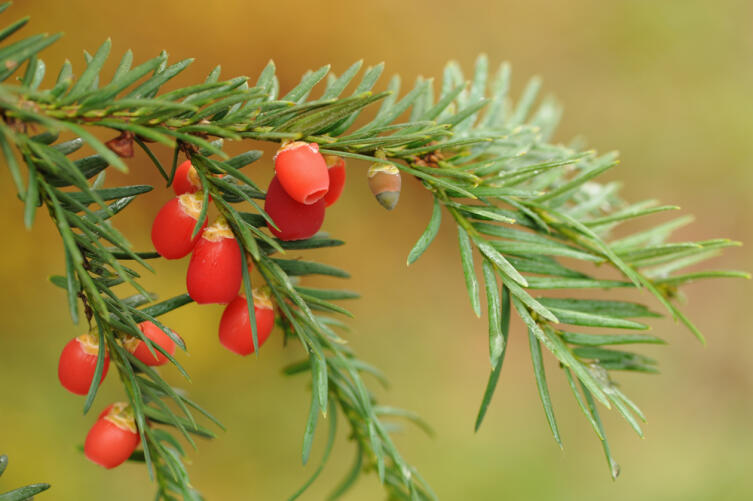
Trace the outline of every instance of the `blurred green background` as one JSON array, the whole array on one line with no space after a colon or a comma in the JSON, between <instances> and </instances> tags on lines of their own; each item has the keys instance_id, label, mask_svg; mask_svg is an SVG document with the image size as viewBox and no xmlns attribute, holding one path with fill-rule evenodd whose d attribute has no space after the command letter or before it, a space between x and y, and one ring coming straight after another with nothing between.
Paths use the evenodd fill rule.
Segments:
<instances>
[{"instance_id":1,"label":"blurred green background","mask_svg":"<svg viewBox=\"0 0 753 501\"><path fill-rule=\"evenodd\" d=\"M627 198L659 198L693 212L698 221L677 236L691 240L723 236L753 242L753 141L753 3L747 0L691 1L428 1L334 2L160 1L96 2L18 1L3 18L3 24L30 13L30 32L65 32L65 37L45 53L52 75L68 57L80 73L83 48L93 52L104 39L112 36L115 58L131 47L140 62L166 49L174 60L195 56L196 61L178 83L194 83L220 62L226 77L242 74L254 78L270 58L276 60L283 90L291 88L304 71L330 62L338 73L360 57L370 64L386 61L388 73L399 73L410 83L419 75L438 76L446 60L456 59L469 71L478 52L486 52L493 63L512 62L516 96L529 77L537 73L566 106L559 141L582 133L597 150L621 150L623 163L606 178L624 180ZM523 329L515 322L501 382L483 428L474 435L472 426L488 372L485 323L473 316L465 295L453 231L445 227L428 253L408 270L404 259L430 214L429 196L407 178L402 201L393 213L384 212L368 193L361 164L353 163L343 200L329 212L325 228L350 244L315 256L353 272L347 287L362 292L364 298L349 305L356 315L350 340L361 357L387 371L392 388L378 393L384 402L413 409L428 419L438 434L433 440L410 428L396 440L444 500L565 499L753 500L753 402L751 284L742 280L710 282L687 287L688 311L710 340L705 349L672 320L657 321L653 330L671 343L643 351L661 360L662 376L619 375L625 389L648 415L645 441L612 413L606 413L607 430L623 475L612 483L598 441L551 364L550 381L565 445L562 453L551 438L535 389ZM55 375L61 346L83 328L70 325L63 294L45 279L63 268L58 237L41 211L33 231L23 229L21 206L7 178L0 189L0 221L6 230L0 272L2 335L0 343L0 452L10 455L10 468L0 481L0 492L27 482L48 481L54 489L39 499L115 501L149 499L153 490L141 465L126 465L107 473L76 452L94 418L80 416L83 400L62 390ZM311 465L300 466L300 448L308 404L307 379L281 377L279 368L302 355L298 346L283 351L278 332L257 357L240 358L222 349L215 337L221 306L190 306L165 318L186 339L190 352L179 357L192 375L193 383L182 382L169 367L162 372L177 384L182 384L229 427L215 442L201 441L189 467L194 483L211 500L284 499L306 479L316 465L324 437L318 435ZM115 221L139 248L148 247L151 218L170 193L158 188ZM350 465L353 450L342 435L327 471L302 499L322 500ZM159 264L159 275L145 282L164 297L182 292L185 261ZM362 478L347 500L376 500L384 497L374 475ZM744 247L727 252L714 267L753 269L751 253ZM142 154L132 160L130 182L160 182ZM113 376L105 382L94 410L123 395ZM262 183L272 175L268 159L249 168ZM111 175L109 184L123 184L127 179ZM336 285L334 279L308 283Z\"/></svg>"}]
</instances>

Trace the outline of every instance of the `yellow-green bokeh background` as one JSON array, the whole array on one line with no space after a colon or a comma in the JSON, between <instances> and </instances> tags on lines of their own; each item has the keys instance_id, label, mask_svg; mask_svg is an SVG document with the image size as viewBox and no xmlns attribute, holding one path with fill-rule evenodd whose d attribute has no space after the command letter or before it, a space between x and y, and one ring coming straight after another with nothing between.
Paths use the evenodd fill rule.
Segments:
<instances>
[{"instance_id":1,"label":"yellow-green bokeh background","mask_svg":"<svg viewBox=\"0 0 753 501\"><path fill-rule=\"evenodd\" d=\"M45 59L54 74L67 56L80 72L83 47L91 52L110 35L115 56L132 47L139 62L165 48L174 60L197 57L181 83L194 83L220 62L225 76L256 75L271 57L277 62L282 88L288 90L305 70L330 62L337 73L361 57L369 64L386 61L388 73L400 72L409 83L418 75L436 76L448 59L456 59L468 70L478 52L486 52L493 63L511 61L516 95L530 75L539 74L566 107L558 140L582 134L599 150L621 149L622 165L607 177L623 179L628 198L660 198L697 214L697 224L680 232L685 239L725 236L752 242L753 130L753 4L747 0L693 1L413 1L350 2L154 1L19 1L3 18L3 23L29 13L34 18L27 32L65 32L64 39L47 51ZM443 500L555 499L753 500L753 405L751 285L745 281L708 282L687 288L688 310L710 340L705 349L671 320L657 321L653 330L671 343L645 352L662 360L662 376L621 376L624 386L648 415L645 441L636 437L626 424L607 412L606 421L613 450L624 471L617 482L610 481L599 444L552 364L549 376L566 449L562 453L551 439L533 384L524 333L516 322L500 385L482 430L474 435L472 426L487 374L486 326L472 315L465 296L453 232L445 227L428 254L408 270L404 258L429 215L429 197L408 180L399 208L388 214L376 205L363 182L363 165L353 164L343 200L329 212L325 228L350 244L316 256L353 271L349 286L365 296L350 305L356 315L350 340L362 357L387 371L393 388L379 394L384 401L420 412L437 429L432 440L414 429L396 438L407 458L417 465ZM59 388L56 377L57 356L64 343L82 329L69 324L64 295L45 279L63 268L58 237L41 211L33 231L23 229L21 207L4 172L0 202L4 234L0 276L2 327L0 349L0 452L10 455L10 468L0 481L0 491L28 482L49 481L54 488L40 500L148 500L153 490L141 465L127 465L106 473L76 451L93 420L80 414L83 401ZM301 355L297 346L283 351L279 335L272 338L259 358L239 358L221 349L215 338L220 307L190 306L165 318L184 336L192 353L178 355L194 378L189 391L229 427L213 442L201 441L189 468L194 482L210 500L284 500L311 473L325 437L319 435L309 468L300 465L300 446L308 403L307 380L282 378L278 369ZM151 217L170 195L162 188L135 203L131 212L115 220L137 246L147 247ZM327 471L303 499L322 500L350 463L351 449L342 436ZM158 263L159 276L146 282L165 297L182 291L185 262ZM362 478L347 500L382 500L382 492L374 475ZM715 263L719 267L753 268L749 250L733 249ZM133 159L129 182L159 181L142 154ZM104 384L94 410L123 395L113 375ZM270 177L270 163L264 160L249 169L263 182ZM169 368L164 371L171 381L182 384ZM110 183L125 183L125 177L111 176Z\"/></svg>"}]
</instances>

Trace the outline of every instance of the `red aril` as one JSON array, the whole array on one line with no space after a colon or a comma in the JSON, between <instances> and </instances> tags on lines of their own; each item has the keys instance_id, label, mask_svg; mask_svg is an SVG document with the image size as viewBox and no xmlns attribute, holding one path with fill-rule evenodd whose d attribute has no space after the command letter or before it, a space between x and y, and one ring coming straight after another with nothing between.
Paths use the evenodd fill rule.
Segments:
<instances>
[{"instance_id":1,"label":"red aril","mask_svg":"<svg viewBox=\"0 0 753 501\"><path fill-rule=\"evenodd\" d=\"M274 158L276 175L287 194L293 199L299 203L306 205L314 204L323 198L329 189L329 176L326 162L318 150L318 145L314 143L308 143L297 141L281 146Z\"/></svg>"},{"instance_id":2,"label":"red aril","mask_svg":"<svg viewBox=\"0 0 753 501\"><path fill-rule=\"evenodd\" d=\"M245 296L239 295L225 308L220 322L219 335L220 342L229 350L240 355L248 355L254 352L253 340L247 301ZM261 347L268 338L274 326L274 311L272 303L268 295L260 293L256 288L253 292L254 313L256 325L258 346Z\"/></svg>"},{"instance_id":3,"label":"red aril","mask_svg":"<svg viewBox=\"0 0 753 501\"><path fill-rule=\"evenodd\" d=\"M69 341L64 348L59 359L58 376L61 383L66 389L75 394L86 395L90 388L95 372L100 347L97 337L90 334L84 334ZM109 354L105 351L104 364L100 381L104 380L109 367Z\"/></svg>"},{"instance_id":4,"label":"red aril","mask_svg":"<svg viewBox=\"0 0 753 501\"><path fill-rule=\"evenodd\" d=\"M328 167L329 181L329 189L324 198L324 200L327 208L328 207L335 203L339 198L343 190L346 177L345 162L341 157L333 156L326 156L325 160Z\"/></svg>"},{"instance_id":5,"label":"red aril","mask_svg":"<svg viewBox=\"0 0 753 501\"><path fill-rule=\"evenodd\" d=\"M188 193L194 193L202 189L200 178L196 170L191 164L190 160L186 160L177 167L175 173L172 186L176 195L180 195Z\"/></svg>"},{"instance_id":6,"label":"red aril","mask_svg":"<svg viewBox=\"0 0 753 501\"><path fill-rule=\"evenodd\" d=\"M138 337L132 336L127 339L123 344L129 352L146 365L153 366L157 366L162 365L168 362L168 358L154 347L154 356L149 350L145 342ZM175 351L175 343L170 337L151 321L140 322L139 327L146 338L162 348L172 356Z\"/></svg>"},{"instance_id":7,"label":"red aril","mask_svg":"<svg viewBox=\"0 0 753 501\"><path fill-rule=\"evenodd\" d=\"M265 200L264 209L279 229L269 226L273 235L282 240L297 240L312 237L321 227L324 220L326 204L323 199L311 205L305 205L297 202L288 195L281 185L276 175L269 185Z\"/></svg>"},{"instance_id":8,"label":"red aril","mask_svg":"<svg viewBox=\"0 0 753 501\"><path fill-rule=\"evenodd\" d=\"M189 254L201 236L202 229L192 238L192 233L199 218L203 203L202 194L183 194L171 200L160 210L155 219L152 228L151 236L154 247L161 256L167 259L179 259ZM205 221L201 229L206 227Z\"/></svg>"},{"instance_id":9,"label":"red aril","mask_svg":"<svg viewBox=\"0 0 753 501\"><path fill-rule=\"evenodd\" d=\"M193 251L187 272L187 290L192 299L200 304L215 303L226 304L233 300L238 293L242 280L242 261L240 247L226 221L222 218L206 228Z\"/></svg>"},{"instance_id":10,"label":"red aril","mask_svg":"<svg viewBox=\"0 0 753 501\"><path fill-rule=\"evenodd\" d=\"M90 460L108 469L116 467L128 459L139 444L139 436L131 408L126 403L118 402L108 407L100 416L87 435L84 446L85 455Z\"/></svg>"}]
</instances>

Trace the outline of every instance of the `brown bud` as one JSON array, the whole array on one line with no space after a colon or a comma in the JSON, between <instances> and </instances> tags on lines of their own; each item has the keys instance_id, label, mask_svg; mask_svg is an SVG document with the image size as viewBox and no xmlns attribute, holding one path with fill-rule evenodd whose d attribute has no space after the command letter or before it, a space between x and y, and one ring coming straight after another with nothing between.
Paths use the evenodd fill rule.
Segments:
<instances>
[{"instance_id":1,"label":"brown bud","mask_svg":"<svg viewBox=\"0 0 753 501\"><path fill-rule=\"evenodd\" d=\"M367 173L369 187L381 205L388 210L392 210L397 204L399 199L401 188L401 178L399 170L395 166L382 164L374 164L369 169Z\"/></svg>"},{"instance_id":2,"label":"brown bud","mask_svg":"<svg viewBox=\"0 0 753 501\"><path fill-rule=\"evenodd\" d=\"M133 157L134 151L133 147L134 137L133 133L129 131L123 131L120 135L106 142L106 146L115 153L122 158L129 158Z\"/></svg>"}]
</instances>

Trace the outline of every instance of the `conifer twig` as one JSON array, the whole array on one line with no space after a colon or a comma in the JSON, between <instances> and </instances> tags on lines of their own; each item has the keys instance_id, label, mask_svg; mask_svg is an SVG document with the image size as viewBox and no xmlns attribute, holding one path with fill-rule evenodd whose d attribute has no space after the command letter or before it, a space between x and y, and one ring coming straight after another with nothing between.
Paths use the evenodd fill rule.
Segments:
<instances>
[{"instance_id":1,"label":"conifer twig","mask_svg":"<svg viewBox=\"0 0 753 501\"><path fill-rule=\"evenodd\" d=\"M749 276L736 270L679 272L739 243L724 239L677 243L667 241L673 230L688 221L682 217L615 240L611 231L625 222L676 209L651 202L623 202L614 184L601 185L593 179L617 165L616 154L601 155L550 142L561 111L551 98L534 107L540 83L534 78L515 105L508 95L510 68L504 64L492 78L486 57L480 56L468 83L456 63L446 65L436 98L432 81L421 79L401 98L399 77L392 77L385 92L373 92L383 69L381 65L362 70L359 61L338 77L327 66L304 75L299 84L281 97L273 63L269 63L254 84L243 76L221 81L219 66L203 82L161 93L161 87L190 65L191 59L169 64L166 52L133 67L133 54L128 50L110 80L100 74L111 49L109 39L90 57L78 78L67 61L50 89L39 89L47 67L38 56L58 36L38 35L8 43L6 39L26 23L21 20L0 32L0 148L24 209L24 222L31 228L39 207L44 206L61 236L66 272L50 280L65 291L72 322L81 323L80 302L88 325L108 349L134 413L143 448L130 459L145 462L162 499L201 499L183 466L184 448L175 433L194 446L194 437L211 438L215 433L199 420L222 426L213 416L122 347L121 337L134 335L165 356L188 379L177 359L146 338L136 324L150 319L185 351L183 340L158 320L160 316L192 302L187 293L159 302L139 283L141 268L153 273L152 251L136 251L110 220L152 186L103 187L108 167L124 171L136 145L145 152L168 184L172 182L180 155L189 158L203 181L205 202L211 199L243 248L244 263L253 263L280 310L285 338L298 341L306 357L283 370L287 374L310 373L312 385L310 410L303 436L302 460L307 462L318 423L327 416L330 436L323 461L294 499L316 478L330 454L340 413L358 452L353 469L331 496L339 497L363 471L374 470L392 499L436 499L427 482L403 458L391 439L389 420L403 417L427 427L409 412L379 405L362 377L379 372L357 357L344 341L339 314L348 314L335 300L355 297L347 291L301 287L293 277L317 274L347 278L347 272L321 263L285 259L286 251L338 246L344 243L325 234L294 242L281 241L264 232L270 218L259 205L266 195L241 170L262 156L256 149L232 158L223 151L223 142L247 140L274 142L301 140L317 143L324 153L370 164L389 164L421 183L434 196L434 208L426 229L407 256L411 265L429 248L446 214L458 233L461 264L473 311L480 316L482 288L487 298L490 375L475 424L480 427L499 380L509 338L509 319L514 310L526 325L538 389L552 434L561 443L542 361L544 351L558 359L576 401L602 443L613 478L619 470L609 448L595 402L616 409L639 434L643 414L611 378L614 371L656 372L655 360L614 346L663 343L662 338L642 333L649 325L638 319L660 316L644 305L618 299L622 288L642 288L702 341L702 334L675 305L679 286L696 279ZM550 290L586 291L564 300L539 294ZM610 289L611 299L581 297L591 289ZM244 271L244 287L252 316L251 276ZM103 144L91 130L108 129L114 138ZM94 403L98 385L93 384L83 406L87 412ZM159 149L172 148L172 165L162 164ZM69 156L85 146L94 154L74 160ZM353 128L357 117L376 108L361 127ZM104 350L93 381L100 381ZM581 327L602 329L597 333L579 333Z\"/></svg>"}]
</instances>

